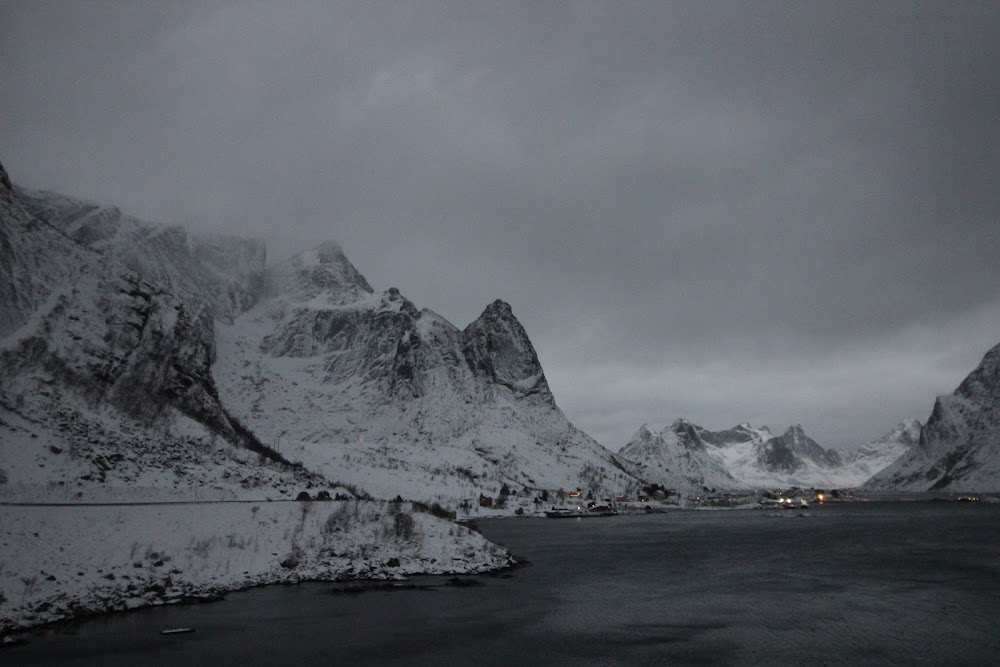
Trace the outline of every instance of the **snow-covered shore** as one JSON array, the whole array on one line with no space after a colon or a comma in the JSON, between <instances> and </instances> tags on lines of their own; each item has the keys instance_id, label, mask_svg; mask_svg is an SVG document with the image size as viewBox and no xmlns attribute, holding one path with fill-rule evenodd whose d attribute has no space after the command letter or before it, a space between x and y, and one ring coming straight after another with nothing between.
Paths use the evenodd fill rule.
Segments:
<instances>
[{"instance_id":1,"label":"snow-covered shore","mask_svg":"<svg viewBox=\"0 0 1000 667\"><path fill-rule=\"evenodd\" d=\"M249 502L107 506L0 506L0 636L41 624L84 615L216 596L224 592L265 584L311 580L394 578L412 574L476 573L508 567L515 562L508 552L465 527L415 510L407 503L350 500L323 502Z\"/></svg>"}]
</instances>

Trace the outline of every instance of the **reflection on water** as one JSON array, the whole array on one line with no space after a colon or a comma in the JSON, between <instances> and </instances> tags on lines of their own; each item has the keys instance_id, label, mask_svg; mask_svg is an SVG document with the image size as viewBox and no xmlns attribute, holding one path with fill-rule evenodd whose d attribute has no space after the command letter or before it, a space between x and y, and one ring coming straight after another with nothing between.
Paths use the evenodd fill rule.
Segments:
<instances>
[{"instance_id":1,"label":"reflection on water","mask_svg":"<svg viewBox=\"0 0 1000 667\"><path fill-rule=\"evenodd\" d=\"M155 609L103 618L40 634L28 646L4 650L5 664L228 664L249 658L255 663L315 660L338 663L453 664L627 664L812 663L993 664L1000 650L996 619L1000 606L1000 506L930 503L826 505L803 516L787 512L691 512L582 520L499 520L480 523L481 531L534 563L509 575L480 578L482 586L449 585L448 578L420 578L414 586L349 594L327 584L271 587L235 594L220 603ZM160 629L181 626L195 627L193 635L160 636Z\"/></svg>"}]
</instances>

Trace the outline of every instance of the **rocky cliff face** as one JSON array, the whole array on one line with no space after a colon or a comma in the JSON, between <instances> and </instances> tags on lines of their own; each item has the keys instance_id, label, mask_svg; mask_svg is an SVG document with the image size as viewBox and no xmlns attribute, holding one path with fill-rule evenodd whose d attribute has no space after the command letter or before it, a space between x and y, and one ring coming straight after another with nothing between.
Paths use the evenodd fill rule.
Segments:
<instances>
[{"instance_id":1,"label":"rocky cliff face","mask_svg":"<svg viewBox=\"0 0 1000 667\"><path fill-rule=\"evenodd\" d=\"M9 202L11 198L12 184L6 171L2 164L0 164L0 199L3 199Z\"/></svg>"},{"instance_id":2,"label":"rocky cliff face","mask_svg":"<svg viewBox=\"0 0 1000 667\"><path fill-rule=\"evenodd\" d=\"M510 305L498 299L488 306L476 321L472 322L462 333L462 353L473 375L487 386L500 385L519 398L531 395L535 396L555 407L555 403L534 349L519 321L514 317Z\"/></svg>"},{"instance_id":3,"label":"rocky cliff face","mask_svg":"<svg viewBox=\"0 0 1000 667\"><path fill-rule=\"evenodd\" d=\"M931 414L920 434L919 443L903 455L898 461L871 480L869 487L907 490L1000 491L1000 344L990 350L976 369L966 377L953 394L938 397Z\"/></svg>"},{"instance_id":4,"label":"rocky cliff face","mask_svg":"<svg viewBox=\"0 0 1000 667\"><path fill-rule=\"evenodd\" d=\"M87 482L115 478L124 485L132 484L149 470L167 470L166 462L179 454L184 460L233 459L232 447L261 445L231 421L220 402L210 370L214 357L213 308L194 294L174 293L156 280L156 270L149 278L119 261L108 249L80 243L66 234L67 218L48 219L37 197L26 200L18 189L5 187L0 204L0 270L4 278L0 293L0 378L0 421L3 477L10 482L40 486L58 481L85 489ZM178 248L177 234L163 229L163 245L157 247L159 267L177 276L181 268L170 265L167 248ZM202 481L223 474L217 465L209 464L192 476Z\"/></svg>"}]
</instances>

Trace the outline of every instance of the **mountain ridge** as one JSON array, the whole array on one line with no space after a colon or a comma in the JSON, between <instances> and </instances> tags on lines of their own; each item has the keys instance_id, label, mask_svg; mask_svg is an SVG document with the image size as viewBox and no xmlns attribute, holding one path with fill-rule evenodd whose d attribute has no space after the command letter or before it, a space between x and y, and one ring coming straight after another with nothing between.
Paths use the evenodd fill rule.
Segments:
<instances>
[{"instance_id":1,"label":"mountain ridge","mask_svg":"<svg viewBox=\"0 0 1000 667\"><path fill-rule=\"evenodd\" d=\"M950 491L991 492L1000 491L1000 343L986 352L980 363L966 376L953 393L937 397L930 416L921 432L918 444L892 465L874 477L867 486L873 489L891 489L917 491Z\"/></svg>"},{"instance_id":2,"label":"mountain ridge","mask_svg":"<svg viewBox=\"0 0 1000 667\"><path fill-rule=\"evenodd\" d=\"M767 427L755 428L745 423L720 431L712 431L680 418L658 433L644 424L618 453L639 466L650 479L672 488L697 489L704 487L738 490L800 486L827 488L847 488L859 486L877 472L891 463L916 442L920 432L920 421L908 420L853 453L842 453L824 448L807 436L801 424L794 424L780 435L774 435Z\"/></svg>"}]
</instances>

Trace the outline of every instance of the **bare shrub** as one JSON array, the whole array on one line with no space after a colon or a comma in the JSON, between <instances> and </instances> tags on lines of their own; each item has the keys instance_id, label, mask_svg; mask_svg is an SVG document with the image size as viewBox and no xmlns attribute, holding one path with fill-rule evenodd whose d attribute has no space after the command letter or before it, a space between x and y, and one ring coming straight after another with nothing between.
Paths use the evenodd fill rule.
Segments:
<instances>
[{"instance_id":1,"label":"bare shrub","mask_svg":"<svg viewBox=\"0 0 1000 667\"><path fill-rule=\"evenodd\" d=\"M414 529L414 521L412 515L405 513L400 513L393 516L394 526L394 532L397 539L409 540L413 537Z\"/></svg>"},{"instance_id":2,"label":"bare shrub","mask_svg":"<svg viewBox=\"0 0 1000 667\"><path fill-rule=\"evenodd\" d=\"M207 557L211 546L212 538L206 538L206 539L197 541L192 547L192 551L197 555L203 558Z\"/></svg>"},{"instance_id":3,"label":"bare shrub","mask_svg":"<svg viewBox=\"0 0 1000 667\"><path fill-rule=\"evenodd\" d=\"M293 545L291 552L279 563L282 568L289 569L293 569L299 565L302 559L303 555L301 548L297 545Z\"/></svg>"},{"instance_id":4,"label":"bare shrub","mask_svg":"<svg viewBox=\"0 0 1000 667\"><path fill-rule=\"evenodd\" d=\"M430 514L436 517L448 520L454 520L457 516L456 512L448 510L436 502L429 506L425 503L413 501L412 505L413 511Z\"/></svg>"},{"instance_id":5,"label":"bare shrub","mask_svg":"<svg viewBox=\"0 0 1000 667\"><path fill-rule=\"evenodd\" d=\"M322 530L326 534L330 534L339 530L345 530L351 525L352 521L358 518L358 502L345 502L337 505L335 510L330 514L324 523Z\"/></svg>"},{"instance_id":6,"label":"bare shrub","mask_svg":"<svg viewBox=\"0 0 1000 667\"><path fill-rule=\"evenodd\" d=\"M373 499L371 495L365 491L351 484L342 482L337 482L333 485L338 486L346 489L355 496L355 498L363 500L371 500Z\"/></svg>"},{"instance_id":7,"label":"bare shrub","mask_svg":"<svg viewBox=\"0 0 1000 667\"><path fill-rule=\"evenodd\" d=\"M30 599L37 583L37 574L30 577L21 577L20 580L24 585L23 599L25 600Z\"/></svg>"}]
</instances>

